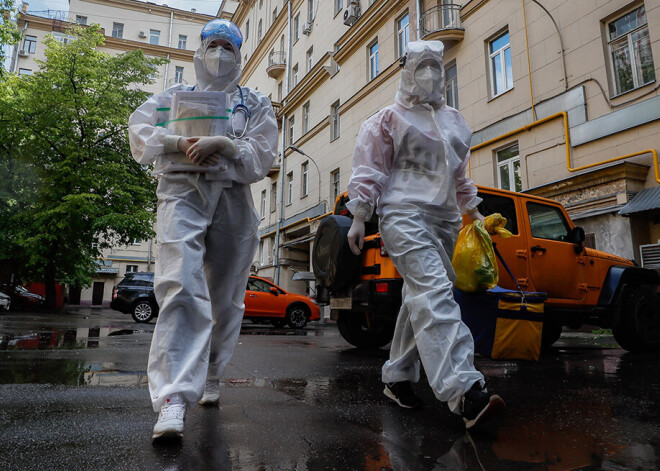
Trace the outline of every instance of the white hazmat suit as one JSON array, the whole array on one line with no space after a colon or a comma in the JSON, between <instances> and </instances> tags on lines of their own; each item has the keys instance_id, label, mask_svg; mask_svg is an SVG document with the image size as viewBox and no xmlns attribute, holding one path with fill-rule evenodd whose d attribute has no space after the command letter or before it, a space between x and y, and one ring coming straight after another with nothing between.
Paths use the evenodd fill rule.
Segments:
<instances>
[{"instance_id":1,"label":"white hazmat suit","mask_svg":"<svg viewBox=\"0 0 660 471\"><path fill-rule=\"evenodd\" d=\"M471 131L458 111L445 105L444 88L443 44L438 41L420 41L408 43L398 92L394 104L382 110L363 123L356 141L353 157L353 172L348 187L350 201L347 206L356 217L348 240L353 246L360 237L360 221L369 219L377 205L380 232L388 253L404 280L403 303L398 316L390 351L390 358L382 368L383 383L419 382L421 359L431 387L439 400L447 402L452 412L459 413L461 397L478 381L483 387L483 375L473 367L474 348L471 333L461 319L460 309L453 297L453 283L455 276L451 263L454 246L461 224L461 213L474 212L481 200L472 181L466 177Z\"/></svg>"},{"instance_id":2,"label":"white hazmat suit","mask_svg":"<svg viewBox=\"0 0 660 471\"><path fill-rule=\"evenodd\" d=\"M166 398L177 394L188 404L195 404L202 396L206 378L220 378L232 354L238 338L244 310L244 299L250 266L258 244L258 217L248 185L265 177L277 154L277 125L270 100L259 91L237 86L241 75L240 59L241 31L227 21L219 34L205 31L215 23L221 24L225 20L213 20L202 32L203 42L193 57L197 83L194 87L180 84L150 98L133 113L129 122L130 145L134 158L141 164L155 164L155 171L159 176L157 222L157 257L154 290L160 309L152 341L148 365L149 387L154 410L159 411ZM217 165L191 165L191 171L171 171L167 162L192 160L197 154L191 150L188 156L181 152L181 136L172 134L172 128L163 124L172 118L170 107L177 92L191 92L210 97L209 106L213 105L213 92L226 92L227 110L222 110L229 139L221 136L199 141L196 149L208 153L212 145L215 152L209 158ZM201 128L199 119L177 120L177 129L189 129L182 139L194 137ZM208 46L218 37L231 42L232 50ZM238 30L234 40L227 35L227 25ZM233 112L242 104L250 112L249 120L244 112ZM211 116L219 111L209 110Z\"/></svg>"}]
</instances>

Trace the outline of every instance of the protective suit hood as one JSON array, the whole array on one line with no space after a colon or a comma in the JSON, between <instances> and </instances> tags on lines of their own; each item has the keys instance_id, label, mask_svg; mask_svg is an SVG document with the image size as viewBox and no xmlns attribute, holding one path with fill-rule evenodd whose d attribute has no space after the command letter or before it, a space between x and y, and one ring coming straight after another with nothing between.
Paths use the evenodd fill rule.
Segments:
<instances>
[{"instance_id":1,"label":"protective suit hood","mask_svg":"<svg viewBox=\"0 0 660 471\"><path fill-rule=\"evenodd\" d=\"M408 109L420 104L429 104L435 109L442 108L446 104L444 96L445 85L444 64L442 59L444 47L441 41L412 41L406 47L406 52L402 62L404 62L399 88L395 98L397 104Z\"/></svg>"},{"instance_id":2,"label":"protective suit hood","mask_svg":"<svg viewBox=\"0 0 660 471\"><path fill-rule=\"evenodd\" d=\"M230 92L234 90L240 79L242 74L240 49L243 39L239 28L234 24L226 20L216 19L205 25L202 31L202 41L194 56L194 65L197 82L197 89L201 91L225 91ZM234 58L234 62L227 71L225 63L220 70L210 70L209 66L211 62L207 56L207 49L210 53L209 44L217 39L222 39L227 41L231 44Z\"/></svg>"}]
</instances>

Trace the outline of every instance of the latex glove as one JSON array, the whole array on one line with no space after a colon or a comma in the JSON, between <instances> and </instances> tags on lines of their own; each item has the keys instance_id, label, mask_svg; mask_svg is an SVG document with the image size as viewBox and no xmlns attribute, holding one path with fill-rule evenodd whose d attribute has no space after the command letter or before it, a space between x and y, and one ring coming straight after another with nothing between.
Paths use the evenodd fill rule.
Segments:
<instances>
[{"instance_id":1,"label":"latex glove","mask_svg":"<svg viewBox=\"0 0 660 471\"><path fill-rule=\"evenodd\" d=\"M505 228L507 221L507 219L502 216L498 213L493 213L486 217L484 221L484 227L490 235L497 235L503 238L508 238L512 236L511 232Z\"/></svg>"},{"instance_id":2,"label":"latex glove","mask_svg":"<svg viewBox=\"0 0 660 471\"><path fill-rule=\"evenodd\" d=\"M473 222L478 220L484 223L485 219L485 218L476 207L472 211L468 212L468 216L470 217L472 223Z\"/></svg>"},{"instance_id":3,"label":"latex glove","mask_svg":"<svg viewBox=\"0 0 660 471\"><path fill-rule=\"evenodd\" d=\"M185 139L191 144L185 153L191 161L197 165L216 165L219 160L218 154L221 154L232 159L237 153L237 146L232 140L224 136L214 136L212 137L189 138Z\"/></svg>"},{"instance_id":4,"label":"latex glove","mask_svg":"<svg viewBox=\"0 0 660 471\"><path fill-rule=\"evenodd\" d=\"M355 216L352 223L347 236L348 243L351 250L355 255L360 255L364 243L365 233L365 226L364 219L359 217Z\"/></svg>"}]
</instances>

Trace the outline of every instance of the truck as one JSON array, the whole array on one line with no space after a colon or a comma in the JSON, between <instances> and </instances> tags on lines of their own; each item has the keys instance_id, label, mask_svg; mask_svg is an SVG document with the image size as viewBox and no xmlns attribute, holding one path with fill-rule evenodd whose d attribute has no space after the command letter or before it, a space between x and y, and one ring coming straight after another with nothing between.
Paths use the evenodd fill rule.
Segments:
<instances>
[{"instance_id":1,"label":"truck","mask_svg":"<svg viewBox=\"0 0 660 471\"><path fill-rule=\"evenodd\" d=\"M546 293L542 346L548 347L558 340L564 327L576 329L586 324L612 330L614 338L623 349L632 352L652 352L660 349L660 275L657 271L640 267L633 261L585 246L585 229L575 225L562 205L550 199L494 188L478 186L478 194L483 200L478 208L484 216L498 212L507 219L506 227L513 235L506 239L493 236L494 243L511 271L515 281L499 261L499 287L516 290L518 284L523 290ZM314 242L312 262L317 285L317 302L331 308L331 319L336 321L341 336L352 345L362 348L381 348L392 340L396 317L401 305L402 278L396 269L378 232L377 214L367 221L365 243L360 257L351 253L346 237L353 219L345 204L350 200L346 192L336 199L333 214L324 218L317 231Z\"/></svg>"}]
</instances>

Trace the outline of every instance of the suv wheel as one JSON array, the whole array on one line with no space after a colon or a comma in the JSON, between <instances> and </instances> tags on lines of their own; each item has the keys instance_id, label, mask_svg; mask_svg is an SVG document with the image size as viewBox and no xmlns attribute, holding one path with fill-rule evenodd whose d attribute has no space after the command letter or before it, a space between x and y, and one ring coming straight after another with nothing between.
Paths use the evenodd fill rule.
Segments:
<instances>
[{"instance_id":1,"label":"suv wheel","mask_svg":"<svg viewBox=\"0 0 660 471\"><path fill-rule=\"evenodd\" d=\"M285 321L290 327L296 329L300 329L305 327L310 316L310 311L306 306L300 305L294 305L287 310Z\"/></svg>"},{"instance_id":2,"label":"suv wheel","mask_svg":"<svg viewBox=\"0 0 660 471\"><path fill-rule=\"evenodd\" d=\"M622 292L619 302L619 312L618 318L612 328L614 337L621 347L631 352L648 352L657 351L660 347L660 309L658 305L658 297L652 287L647 285L626 287Z\"/></svg>"},{"instance_id":3,"label":"suv wheel","mask_svg":"<svg viewBox=\"0 0 660 471\"><path fill-rule=\"evenodd\" d=\"M143 300L136 303L133 307L132 312L132 316L135 321L139 323L147 323L155 317L155 309L151 302Z\"/></svg>"},{"instance_id":4,"label":"suv wheel","mask_svg":"<svg viewBox=\"0 0 660 471\"><path fill-rule=\"evenodd\" d=\"M338 329L343 338L351 344L359 348L377 349L386 345L392 340L395 326L394 322L382 318L372 317L367 321L368 313L356 311L347 311L341 310L337 320Z\"/></svg>"}]
</instances>

